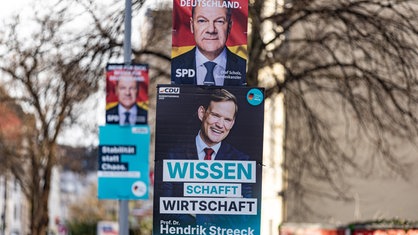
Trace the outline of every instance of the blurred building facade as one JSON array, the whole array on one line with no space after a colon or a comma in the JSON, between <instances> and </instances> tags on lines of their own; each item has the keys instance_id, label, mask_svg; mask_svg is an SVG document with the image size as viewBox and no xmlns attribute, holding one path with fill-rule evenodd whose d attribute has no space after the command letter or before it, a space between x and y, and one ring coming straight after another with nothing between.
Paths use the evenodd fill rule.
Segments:
<instances>
[{"instance_id":1,"label":"blurred building facade","mask_svg":"<svg viewBox=\"0 0 418 235\"><path fill-rule=\"evenodd\" d=\"M66 227L69 217L69 207L86 195L88 190L95 184L97 180L95 168L98 160L95 156L95 150L84 148L76 148L61 146L61 165L54 167L51 180L51 188L49 202L49 225L48 234L53 235L68 235L68 230ZM29 217L30 204L23 192L22 187L18 180L9 172L0 172L0 235L25 235L29 234L29 228L30 224Z\"/></svg>"},{"instance_id":2,"label":"blurred building facade","mask_svg":"<svg viewBox=\"0 0 418 235\"><path fill-rule=\"evenodd\" d=\"M288 151L284 153L286 160L286 164L294 159L300 164L287 169L286 176L288 180L295 179L299 181L288 188L286 184L284 190L289 196L283 202L283 221L292 223L292 226L309 223L336 226L362 221L392 220L411 221L418 221L418 158L416 144L396 137L390 133L369 131L374 128L357 122L355 111L343 106L340 97L330 92L315 92L315 84L309 81L305 83L301 81L297 86L313 87L306 97L306 105L312 108L312 112L321 117L322 121L331 127L330 137L336 140L335 145L346 153L350 159L358 165L358 169L343 172L339 169L332 169L328 178L340 179L334 182L336 187L330 185L326 178L315 177L315 170L324 172L320 164L329 165L333 157L321 159L316 158L317 165L313 168L307 161L314 159L307 150L304 157L306 161ZM336 19L329 16L320 14L320 18L325 18L326 22L316 21L314 17L303 25L299 24L290 34L286 35L289 40L303 40L308 38L310 42L317 41L318 37L315 33L334 30L335 25L327 23ZM341 42L350 36L343 33L350 32L343 27L342 34L337 30L329 35L338 35L336 40L331 40L336 47L330 47L337 57L337 61L353 60L343 52L357 53L356 46L352 48ZM381 143L380 149L386 149L389 145L395 154L392 161L388 161L376 151L377 144L369 139L377 139L378 135L384 136L386 140ZM304 148L301 139L311 134L307 127L303 130L286 135L286 142ZM301 112L294 111L289 104L284 112L287 116L287 130L291 130L290 126L297 126ZM373 86L364 84L364 90L358 87L346 92L359 93L364 92L371 110L375 104L372 93L367 86ZM336 7L326 1L318 0L311 3L321 9L324 5L332 8L345 7L335 0ZM292 51L300 51L308 55L318 51L304 51L299 44L295 43L288 49ZM399 167L405 171L406 179L392 169ZM335 188L341 188L344 196L334 196ZM364 9L370 8L374 1L364 1ZM391 103L380 93L379 102L384 103ZM377 112L373 115L389 118L384 112ZM358 65L364 66L360 56L355 60ZM333 75L335 80L341 78L340 71ZM307 186L305 191L297 188L298 184ZM351 24L356 25L354 21L347 16L347 21ZM319 76L311 79L327 82ZM286 96L287 104L294 97ZM301 199L295 199L295 195L302 195ZM417 10L416 5L412 4L411 9ZM364 46L359 39L359 47ZM303 62L298 66L305 68ZM324 55L322 61L328 60ZM402 99L395 95L394 99ZM359 3L361 1L346 1ZM398 74L393 74L394 80ZM334 177L339 174L342 178ZM326 88L332 90L331 85ZM403 25L406 21L398 23ZM366 61L371 60L367 56ZM370 29L364 28L365 32ZM290 0L288 2L298 2ZM396 84L396 80L391 81Z\"/></svg>"},{"instance_id":3,"label":"blurred building facade","mask_svg":"<svg viewBox=\"0 0 418 235\"><path fill-rule=\"evenodd\" d=\"M29 211L29 205L21 189L21 185L20 184L13 175L6 172L2 172L0 176L0 213L1 217L0 224L0 235L24 235L28 234L29 229L28 225Z\"/></svg>"}]
</instances>

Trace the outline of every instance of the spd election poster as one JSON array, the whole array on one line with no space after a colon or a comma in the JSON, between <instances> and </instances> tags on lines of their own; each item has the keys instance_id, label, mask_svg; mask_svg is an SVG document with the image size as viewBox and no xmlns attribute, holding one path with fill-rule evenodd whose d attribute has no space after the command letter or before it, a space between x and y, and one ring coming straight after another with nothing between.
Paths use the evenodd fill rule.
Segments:
<instances>
[{"instance_id":1,"label":"spd election poster","mask_svg":"<svg viewBox=\"0 0 418 235\"><path fill-rule=\"evenodd\" d=\"M149 155L150 131L148 125L123 126L113 125L99 126L99 157L98 162L99 166L98 173L98 199L105 199L136 200L143 199L148 199L149 189Z\"/></svg>"},{"instance_id":2,"label":"spd election poster","mask_svg":"<svg viewBox=\"0 0 418 235\"><path fill-rule=\"evenodd\" d=\"M171 73L172 84L189 84L204 85L227 86L240 86L246 84L246 61L248 56L247 45L248 0L173 0L172 52Z\"/></svg>"},{"instance_id":3,"label":"spd election poster","mask_svg":"<svg viewBox=\"0 0 418 235\"><path fill-rule=\"evenodd\" d=\"M227 234L247 235L260 233L261 184L264 107L264 92L263 88L239 87L221 87L158 85L157 92L155 166L153 235L184 234L214 235Z\"/></svg>"},{"instance_id":4,"label":"spd election poster","mask_svg":"<svg viewBox=\"0 0 418 235\"><path fill-rule=\"evenodd\" d=\"M147 124L149 99L148 94L149 79L148 70L148 65L144 64L132 64L128 65L115 63L111 63L106 65L106 124L128 125Z\"/></svg>"}]
</instances>

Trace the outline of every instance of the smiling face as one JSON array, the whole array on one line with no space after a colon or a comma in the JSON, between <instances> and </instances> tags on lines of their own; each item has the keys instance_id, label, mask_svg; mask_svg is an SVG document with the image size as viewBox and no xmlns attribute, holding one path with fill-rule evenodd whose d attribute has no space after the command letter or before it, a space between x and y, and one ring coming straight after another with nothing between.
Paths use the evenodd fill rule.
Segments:
<instances>
[{"instance_id":1,"label":"smiling face","mask_svg":"<svg viewBox=\"0 0 418 235\"><path fill-rule=\"evenodd\" d=\"M201 128L200 135L203 141L210 147L218 143L219 143L227 137L234 124L235 120L236 104L232 101L225 101L217 102L211 101L209 107L206 109L202 106L199 107L198 112L198 116L202 123Z\"/></svg>"},{"instance_id":2,"label":"smiling face","mask_svg":"<svg viewBox=\"0 0 418 235\"><path fill-rule=\"evenodd\" d=\"M194 38L197 46L202 53L204 55L210 60L214 59L221 53L225 46L228 37L229 31L231 24L230 16L228 16L228 9L222 7L204 6L206 7L197 6L193 9L193 13L190 24L191 31L194 35Z\"/></svg>"},{"instance_id":3,"label":"smiling face","mask_svg":"<svg viewBox=\"0 0 418 235\"><path fill-rule=\"evenodd\" d=\"M116 86L116 94L118 98L119 104L121 104L125 109L129 109L133 107L135 105L137 97L138 90L137 83L134 79L122 79L120 80L119 80Z\"/></svg>"}]
</instances>

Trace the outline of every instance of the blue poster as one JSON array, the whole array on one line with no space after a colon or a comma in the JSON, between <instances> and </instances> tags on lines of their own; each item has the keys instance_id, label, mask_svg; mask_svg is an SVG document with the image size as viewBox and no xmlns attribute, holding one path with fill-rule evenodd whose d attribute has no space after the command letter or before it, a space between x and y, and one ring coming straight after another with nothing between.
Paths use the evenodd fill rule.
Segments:
<instances>
[{"instance_id":1,"label":"blue poster","mask_svg":"<svg viewBox=\"0 0 418 235\"><path fill-rule=\"evenodd\" d=\"M105 199L134 200L143 199L148 199L149 187L149 157L150 131L147 125L124 126L112 125L108 125L99 127L99 142L98 191L98 199Z\"/></svg>"}]
</instances>

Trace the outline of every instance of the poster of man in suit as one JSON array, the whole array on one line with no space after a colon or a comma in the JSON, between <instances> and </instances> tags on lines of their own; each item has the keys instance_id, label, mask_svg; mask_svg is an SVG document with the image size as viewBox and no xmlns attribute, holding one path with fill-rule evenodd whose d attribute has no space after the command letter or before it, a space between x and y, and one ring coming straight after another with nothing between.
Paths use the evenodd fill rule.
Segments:
<instances>
[{"instance_id":1,"label":"poster of man in suit","mask_svg":"<svg viewBox=\"0 0 418 235\"><path fill-rule=\"evenodd\" d=\"M157 89L157 105L155 159L154 210L153 229L155 235L164 234L260 234L261 183L264 107L264 92L263 88L238 87L234 86L222 87L159 85Z\"/></svg>"},{"instance_id":2,"label":"poster of man in suit","mask_svg":"<svg viewBox=\"0 0 418 235\"><path fill-rule=\"evenodd\" d=\"M171 76L172 84L187 84L217 86L237 86L246 85L247 34L248 0L174 0L173 8L172 51Z\"/></svg>"},{"instance_id":3,"label":"poster of man in suit","mask_svg":"<svg viewBox=\"0 0 418 235\"><path fill-rule=\"evenodd\" d=\"M133 64L129 65L121 64L107 64L106 69L106 124L129 125L147 124L148 114L148 86L149 82L148 71L148 65L142 64Z\"/></svg>"}]
</instances>

